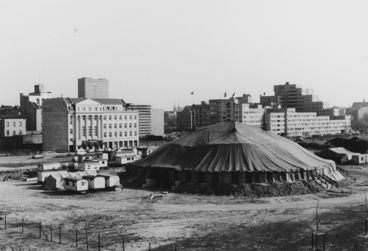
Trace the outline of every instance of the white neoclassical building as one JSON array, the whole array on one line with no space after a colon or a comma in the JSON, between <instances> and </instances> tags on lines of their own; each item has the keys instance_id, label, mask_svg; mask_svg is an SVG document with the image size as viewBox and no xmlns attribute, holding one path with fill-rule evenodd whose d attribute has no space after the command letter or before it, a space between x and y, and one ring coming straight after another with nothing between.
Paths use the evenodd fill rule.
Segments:
<instances>
[{"instance_id":1,"label":"white neoclassical building","mask_svg":"<svg viewBox=\"0 0 368 251\"><path fill-rule=\"evenodd\" d=\"M77 98L64 98L54 98L45 100L43 104L43 146L44 150L62 151L74 151L79 148L92 149L90 148L102 149L132 148L139 145L138 122L138 113L127 108L124 101L119 99L99 99Z\"/></svg>"}]
</instances>

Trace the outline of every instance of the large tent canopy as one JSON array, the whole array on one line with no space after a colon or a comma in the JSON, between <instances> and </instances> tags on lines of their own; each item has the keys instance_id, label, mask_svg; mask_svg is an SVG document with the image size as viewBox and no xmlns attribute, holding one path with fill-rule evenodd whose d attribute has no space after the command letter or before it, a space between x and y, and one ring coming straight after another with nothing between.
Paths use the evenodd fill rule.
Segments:
<instances>
[{"instance_id":1,"label":"large tent canopy","mask_svg":"<svg viewBox=\"0 0 368 251\"><path fill-rule=\"evenodd\" d=\"M294 142L285 138L259 128L249 126L236 122L222 122L220 123L208 126L189 133L174 142L164 145L145 158L134 162L132 165L140 167L163 168L170 168L179 171L212 172L283 172L315 170L326 169L333 172L335 171L335 162L323 159L315 155Z\"/></svg>"}]
</instances>

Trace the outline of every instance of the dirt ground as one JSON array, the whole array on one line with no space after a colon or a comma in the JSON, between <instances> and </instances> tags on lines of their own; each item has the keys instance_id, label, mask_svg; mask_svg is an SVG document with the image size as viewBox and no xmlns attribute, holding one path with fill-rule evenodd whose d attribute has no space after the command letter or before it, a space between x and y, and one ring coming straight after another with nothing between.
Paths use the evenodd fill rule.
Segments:
<instances>
[{"instance_id":1,"label":"dirt ground","mask_svg":"<svg viewBox=\"0 0 368 251\"><path fill-rule=\"evenodd\" d=\"M365 191L368 187L368 171L359 166L343 167L350 175L341 187L316 194L282 197L253 198L222 196L221 197L170 193L161 195L153 201L143 198L153 192L142 190L125 189L121 191L88 193L76 195L45 191L38 184L16 181L0 182L0 250L86 250L87 245L86 234L87 230L89 250L97 250L99 233L101 250L122 250L123 244L126 250L166 250L311 250L311 234L315 227L316 206L319 200L319 231L327 233L326 250L368 250L368 238L364 234L364 220L367 216L365 204ZM61 224L62 243L58 244ZM78 247L76 247L75 236L77 228ZM39 236L40 222L42 227L41 238ZM5 230L5 212L7 225ZM53 239L51 243L51 226ZM22 218L24 223L22 232Z\"/></svg>"}]
</instances>

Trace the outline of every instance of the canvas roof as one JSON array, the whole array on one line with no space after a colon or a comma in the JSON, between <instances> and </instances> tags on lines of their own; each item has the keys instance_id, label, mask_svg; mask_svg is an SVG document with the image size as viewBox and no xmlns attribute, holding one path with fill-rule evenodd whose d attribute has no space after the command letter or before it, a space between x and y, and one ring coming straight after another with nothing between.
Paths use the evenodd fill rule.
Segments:
<instances>
[{"instance_id":1,"label":"canvas roof","mask_svg":"<svg viewBox=\"0 0 368 251\"><path fill-rule=\"evenodd\" d=\"M259 128L249 126L236 122L222 122L220 123L208 126L187 134L173 142L162 146L151 154L146 157L131 164L131 165L150 168L172 168L179 171L188 170L202 172L233 172L237 171L246 172L262 171L269 172L286 172L300 170L309 170L327 167L335 168L335 164L333 161L320 158L294 142L271 132L265 131Z\"/></svg>"},{"instance_id":2,"label":"canvas roof","mask_svg":"<svg viewBox=\"0 0 368 251\"><path fill-rule=\"evenodd\" d=\"M333 148L329 148L329 150L335 153L339 154L348 155L353 155L358 153L355 153L348 150L343 147L335 147Z\"/></svg>"}]
</instances>

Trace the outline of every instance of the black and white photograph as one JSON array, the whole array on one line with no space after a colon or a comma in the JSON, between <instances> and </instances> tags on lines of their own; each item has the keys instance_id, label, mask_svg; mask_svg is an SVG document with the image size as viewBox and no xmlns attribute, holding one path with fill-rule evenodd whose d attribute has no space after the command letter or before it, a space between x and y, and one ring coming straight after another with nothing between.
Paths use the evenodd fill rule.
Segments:
<instances>
[{"instance_id":1,"label":"black and white photograph","mask_svg":"<svg viewBox=\"0 0 368 251\"><path fill-rule=\"evenodd\" d=\"M0 0L0 251L115 251L368 251L368 1L324 0L90 0Z\"/></svg>"}]
</instances>

